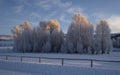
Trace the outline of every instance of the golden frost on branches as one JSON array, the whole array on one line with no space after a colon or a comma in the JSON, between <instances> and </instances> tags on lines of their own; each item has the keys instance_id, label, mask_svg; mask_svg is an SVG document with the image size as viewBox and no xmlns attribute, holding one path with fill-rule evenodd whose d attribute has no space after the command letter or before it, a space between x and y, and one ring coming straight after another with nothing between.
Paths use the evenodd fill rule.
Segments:
<instances>
[{"instance_id":1,"label":"golden frost on branches","mask_svg":"<svg viewBox=\"0 0 120 75\"><path fill-rule=\"evenodd\" d=\"M51 32L55 30L58 31L60 31L60 25L58 21L56 20L50 20L49 22L48 20L48 25Z\"/></svg>"},{"instance_id":2,"label":"golden frost on branches","mask_svg":"<svg viewBox=\"0 0 120 75\"><path fill-rule=\"evenodd\" d=\"M88 22L87 18L80 13L76 14L75 14L72 19L73 19L73 23L77 24L78 25L82 23L82 24L87 25L88 25L89 22Z\"/></svg>"}]
</instances>

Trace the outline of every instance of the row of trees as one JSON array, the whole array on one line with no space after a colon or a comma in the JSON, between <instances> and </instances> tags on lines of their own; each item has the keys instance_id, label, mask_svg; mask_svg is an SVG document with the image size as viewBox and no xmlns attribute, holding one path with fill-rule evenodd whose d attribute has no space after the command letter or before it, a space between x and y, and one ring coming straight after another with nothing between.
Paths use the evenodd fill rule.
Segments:
<instances>
[{"instance_id":1,"label":"row of trees","mask_svg":"<svg viewBox=\"0 0 120 75\"><path fill-rule=\"evenodd\" d=\"M109 53L112 47L112 43L110 37L110 29L108 24L106 20L101 20L96 27L96 31L94 33L94 28L93 24L89 23L87 19L81 14L75 14L72 19L71 25L69 27L67 34L64 34L60 28L59 22L56 20L51 20L47 22L46 21L40 22L39 26L37 27L31 28L30 24L27 22L19 26L14 27L12 30L12 31L14 38L14 50L22 52L54 52L59 53L57 52L68 53L88 53L92 54L105 53Z\"/></svg>"}]
</instances>

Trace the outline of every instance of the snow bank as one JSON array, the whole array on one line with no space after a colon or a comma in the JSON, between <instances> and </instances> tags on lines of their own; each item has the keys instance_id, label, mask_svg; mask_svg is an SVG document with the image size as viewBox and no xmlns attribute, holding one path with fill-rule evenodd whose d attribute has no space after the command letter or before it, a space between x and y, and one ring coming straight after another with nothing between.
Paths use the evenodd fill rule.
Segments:
<instances>
[{"instance_id":1,"label":"snow bank","mask_svg":"<svg viewBox=\"0 0 120 75\"><path fill-rule=\"evenodd\" d=\"M9 46L0 46L0 53L14 53L13 48L12 46L7 47Z\"/></svg>"},{"instance_id":2,"label":"snow bank","mask_svg":"<svg viewBox=\"0 0 120 75\"><path fill-rule=\"evenodd\" d=\"M0 68L0 74L5 75L31 75L31 73L25 73L17 71L4 70L1 70Z\"/></svg>"},{"instance_id":3,"label":"snow bank","mask_svg":"<svg viewBox=\"0 0 120 75\"><path fill-rule=\"evenodd\" d=\"M13 62L0 60L0 69L4 70L15 71L23 73L29 73L31 75L118 75L120 74L120 70L111 70L103 69L89 68L72 67L68 66L51 65L42 64L28 63Z\"/></svg>"}]
</instances>

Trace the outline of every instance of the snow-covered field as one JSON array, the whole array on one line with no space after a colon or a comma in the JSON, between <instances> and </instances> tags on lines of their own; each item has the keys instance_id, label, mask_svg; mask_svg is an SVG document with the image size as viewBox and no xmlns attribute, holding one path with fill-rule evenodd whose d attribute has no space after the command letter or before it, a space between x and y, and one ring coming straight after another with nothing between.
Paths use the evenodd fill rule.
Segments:
<instances>
[{"instance_id":1,"label":"snow-covered field","mask_svg":"<svg viewBox=\"0 0 120 75\"><path fill-rule=\"evenodd\" d=\"M20 57L8 57L8 60L6 61L4 56L0 56L0 73L3 73L5 75L9 75L4 73L6 72L4 71L8 71L9 74L10 75L12 74L10 73L15 73L17 75L32 75L30 74L37 75L74 75L72 74L79 75L87 75L92 74L90 75L95 75L99 73L101 75L119 75L120 73L120 62L105 62L97 61L93 61L93 68L90 68L90 61L84 60L64 60L64 64L62 67L61 64L62 63L60 59L41 59L41 63L39 63L39 59L37 58L23 58L21 63L20 59L21 61ZM92 55L76 54L57 54L49 53L51 54L37 53L0 53L0 55L23 56L41 57L56 58L64 58L81 59L92 59L103 60L120 61L120 53L118 52L113 52L110 54L106 54Z\"/></svg>"},{"instance_id":2,"label":"snow-covered field","mask_svg":"<svg viewBox=\"0 0 120 75\"><path fill-rule=\"evenodd\" d=\"M6 52L2 52L1 50L0 55L0 75L2 74L3 75L119 75L120 73L120 62L109 62L97 61L93 61L93 66L91 69L91 61L87 60L64 60L64 64L62 67L62 60L60 59L46 59L42 58L41 61L41 63L39 63L39 59L37 58L25 58L27 57L22 58L22 63L20 57L8 57L8 58L7 62L5 59L7 58L5 56L1 56L2 55L19 56L37 57L57 58L62 58L79 59L88 59L103 60L116 61L120 61L120 52L112 52L109 54L100 54L96 55L84 54L63 54L45 53L13 53L12 51L10 52L6 53L7 51L6 49ZM2 51L2 46L1 49ZM12 46L11 49L12 50Z\"/></svg>"},{"instance_id":3,"label":"snow-covered field","mask_svg":"<svg viewBox=\"0 0 120 75\"><path fill-rule=\"evenodd\" d=\"M3 75L118 75L120 74L120 70L116 70L104 69L88 68L78 67L68 66L52 65L43 64L35 63L29 63L21 62L23 63L18 62L6 61L0 60L0 74Z\"/></svg>"},{"instance_id":4,"label":"snow-covered field","mask_svg":"<svg viewBox=\"0 0 120 75\"><path fill-rule=\"evenodd\" d=\"M21 56L36 57L40 57L55 58L63 58L78 59L90 59L101 60L116 61L120 61L120 53L118 52L114 52L110 54L104 54L94 55L78 54L59 54L47 53L49 54L41 53L0 53L0 55L6 55L17 56ZM97 61L93 61L93 67L100 68L116 69L120 69L120 62L111 62ZM72 66L83 67L90 67L91 63L91 61L89 60L64 60L64 65ZM61 65L61 61L62 63L61 59L46 59L42 58L41 61L42 64L48 64ZM22 62L26 62L28 63L32 62L37 63L39 62L39 58L30 58L24 57L23 59L22 57ZM21 58L19 57L8 57L8 61L16 61L21 62ZM0 56L0 59L4 59L4 61L6 57L4 56Z\"/></svg>"},{"instance_id":5,"label":"snow-covered field","mask_svg":"<svg viewBox=\"0 0 120 75\"><path fill-rule=\"evenodd\" d=\"M0 47L0 53L13 53L13 47L11 46L7 47L9 46L5 47L7 46L4 46Z\"/></svg>"}]
</instances>

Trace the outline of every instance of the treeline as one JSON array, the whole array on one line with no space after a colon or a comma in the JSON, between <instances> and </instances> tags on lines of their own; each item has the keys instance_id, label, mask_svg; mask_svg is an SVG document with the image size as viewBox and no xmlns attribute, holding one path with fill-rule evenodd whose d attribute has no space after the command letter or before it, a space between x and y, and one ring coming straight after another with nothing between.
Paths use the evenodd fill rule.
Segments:
<instances>
[{"instance_id":1,"label":"treeline","mask_svg":"<svg viewBox=\"0 0 120 75\"><path fill-rule=\"evenodd\" d=\"M43 52L48 53L52 52L59 53L78 53L83 54L81 53L90 54L102 54L111 52L112 44L110 36L110 30L108 22L105 20L100 20L96 27L96 29L94 32L94 28L93 24L89 23L87 19L83 15L78 13L73 16L72 21L68 29L67 34L64 34L60 28L60 25L58 21L56 20L44 21L40 22L39 26L37 27L31 28L30 24L28 22L24 22L26 23L20 25L13 28L12 31L14 38L14 50L18 52Z\"/></svg>"}]
</instances>

